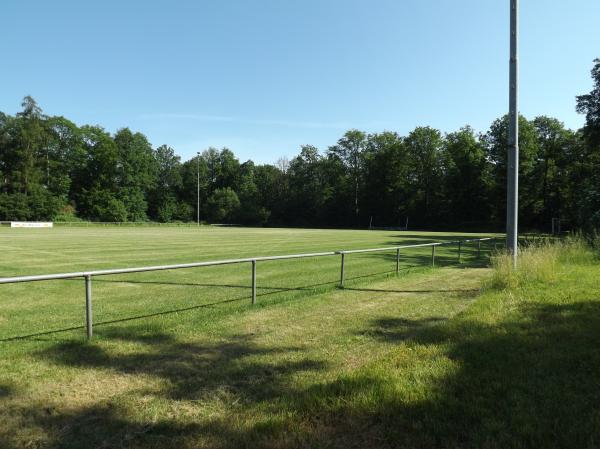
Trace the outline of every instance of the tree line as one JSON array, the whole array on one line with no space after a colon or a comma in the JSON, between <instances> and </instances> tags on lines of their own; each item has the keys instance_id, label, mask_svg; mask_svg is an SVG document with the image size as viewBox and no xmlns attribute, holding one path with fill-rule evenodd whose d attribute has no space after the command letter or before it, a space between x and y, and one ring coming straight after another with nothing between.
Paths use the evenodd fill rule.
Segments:
<instances>
[{"instance_id":1,"label":"tree line","mask_svg":"<svg viewBox=\"0 0 600 449\"><path fill-rule=\"evenodd\" d=\"M412 227L422 228L503 229L506 205L506 166L508 123L507 116L495 120L487 132L477 133L469 126L447 134L430 127L417 127L406 136L390 131L370 134L357 130L349 130L333 145L322 152L312 145L303 145L298 155L290 160L281 159L275 164L256 164L250 160L241 163L231 150L210 148L183 163L172 147L165 145L154 148L143 134L124 128L112 135L99 126L77 126L66 118L45 115L34 99L27 95L22 102L22 111L13 116L0 112L0 220L46 220L63 221L83 219L98 221L192 221L196 219L196 205L199 197L201 219L212 223L237 223L246 225L352 227L403 225L408 218ZM575 227L600 228L600 59L596 59L592 70L593 90L576 98L576 110L586 116L586 125L580 130L569 130L556 118L541 116L530 120L520 116L520 223L523 228L547 229L553 217L563 218Z\"/></svg>"}]
</instances>

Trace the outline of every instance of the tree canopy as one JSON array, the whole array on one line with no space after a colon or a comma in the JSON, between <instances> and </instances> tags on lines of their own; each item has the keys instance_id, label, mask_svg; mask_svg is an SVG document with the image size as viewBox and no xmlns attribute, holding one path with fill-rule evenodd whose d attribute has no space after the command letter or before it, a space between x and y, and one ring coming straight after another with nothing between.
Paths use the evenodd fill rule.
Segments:
<instances>
[{"instance_id":1,"label":"tree canopy","mask_svg":"<svg viewBox=\"0 0 600 449\"><path fill-rule=\"evenodd\" d=\"M323 152L311 145L301 146L298 155L290 160L283 158L271 165L239 160L229 148L208 148L192 159L183 161L169 145L153 146L143 134L124 127L112 135L99 126L77 126L64 117L48 116L30 95L22 101L22 110L13 116L0 112L0 220L57 220L82 219L104 221L195 221L198 199L201 218L205 221L253 225L363 227L372 222L377 226L402 226L408 217L412 226L422 228L503 229L505 217L506 191L507 117L497 118L486 132L478 133L468 126L446 134L427 126L419 126L404 136L391 131L370 134L352 128ZM523 228L547 230L552 217L566 219L575 227L600 228L600 59L596 59L592 70L593 90L576 98L576 109L587 118L582 130L569 130L556 118L541 116L530 119L520 116L520 223Z\"/></svg>"}]
</instances>

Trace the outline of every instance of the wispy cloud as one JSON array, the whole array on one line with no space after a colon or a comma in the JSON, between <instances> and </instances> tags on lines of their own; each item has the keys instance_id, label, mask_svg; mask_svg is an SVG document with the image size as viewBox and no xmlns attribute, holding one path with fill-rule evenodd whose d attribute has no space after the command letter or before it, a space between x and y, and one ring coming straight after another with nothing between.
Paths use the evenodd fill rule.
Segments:
<instances>
[{"instance_id":1,"label":"wispy cloud","mask_svg":"<svg viewBox=\"0 0 600 449\"><path fill-rule=\"evenodd\" d=\"M252 119L229 116L206 115L194 114L163 113L157 114L144 114L140 116L140 120L189 120L211 122L222 122L262 126L275 126L299 128L326 129L348 129L356 126L355 124L338 122L331 123L323 122L312 122L268 119Z\"/></svg>"}]
</instances>

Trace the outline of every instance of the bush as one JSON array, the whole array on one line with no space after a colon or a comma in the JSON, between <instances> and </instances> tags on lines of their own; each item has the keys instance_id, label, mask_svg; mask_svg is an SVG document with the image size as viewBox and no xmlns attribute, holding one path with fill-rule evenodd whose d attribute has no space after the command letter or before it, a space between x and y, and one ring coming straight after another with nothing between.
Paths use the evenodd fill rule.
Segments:
<instances>
[{"instance_id":1,"label":"bush","mask_svg":"<svg viewBox=\"0 0 600 449\"><path fill-rule=\"evenodd\" d=\"M0 220L7 221L13 221L17 220L22 221L38 221L53 220L54 216L57 215L64 206L64 199L53 195L44 189L39 189L29 193L28 195L21 193L8 194L4 193L0 194Z\"/></svg>"},{"instance_id":2,"label":"bush","mask_svg":"<svg viewBox=\"0 0 600 449\"><path fill-rule=\"evenodd\" d=\"M190 205L182 201L176 202L176 206L172 216L172 220L178 221L185 222L193 221L195 217L194 216L195 209Z\"/></svg>"},{"instance_id":3,"label":"bush","mask_svg":"<svg viewBox=\"0 0 600 449\"><path fill-rule=\"evenodd\" d=\"M41 221L52 220L55 215L64 207L66 200L63 198L55 196L45 189L41 188L33 191L28 195L29 206L31 211L31 219Z\"/></svg>"},{"instance_id":4,"label":"bush","mask_svg":"<svg viewBox=\"0 0 600 449\"><path fill-rule=\"evenodd\" d=\"M91 220L107 222L123 222L127 221L128 213L127 209L123 202L110 192L104 190L94 189L85 196L86 207L85 208L85 216Z\"/></svg>"},{"instance_id":5,"label":"bush","mask_svg":"<svg viewBox=\"0 0 600 449\"><path fill-rule=\"evenodd\" d=\"M93 208L99 221L110 222L123 222L127 221L128 213L127 209L123 203L123 202L116 198L110 198L106 199L108 200L104 203L99 204Z\"/></svg>"},{"instance_id":6,"label":"bush","mask_svg":"<svg viewBox=\"0 0 600 449\"><path fill-rule=\"evenodd\" d=\"M140 188L133 187L119 189L118 200L123 204L127 212L125 220L117 220L120 221L125 221L140 222L149 221L146 212L148 207L144 193Z\"/></svg>"},{"instance_id":7,"label":"bush","mask_svg":"<svg viewBox=\"0 0 600 449\"><path fill-rule=\"evenodd\" d=\"M76 215L75 208L70 205L65 205L53 218L53 222L82 222L83 220Z\"/></svg>"},{"instance_id":8,"label":"bush","mask_svg":"<svg viewBox=\"0 0 600 449\"><path fill-rule=\"evenodd\" d=\"M171 222L177 207L176 203L173 201L166 201L158 207L157 212L157 219L159 222L166 223Z\"/></svg>"},{"instance_id":9,"label":"bush","mask_svg":"<svg viewBox=\"0 0 600 449\"><path fill-rule=\"evenodd\" d=\"M15 221L13 220L25 221L31 219L31 212L29 208L28 198L26 195L18 193L16 194L12 194L0 193L0 220L5 221Z\"/></svg>"},{"instance_id":10,"label":"bush","mask_svg":"<svg viewBox=\"0 0 600 449\"><path fill-rule=\"evenodd\" d=\"M221 223L231 223L237 215L240 207L240 201L235 191L230 188L225 188L223 189L216 189L208 200L208 209L210 218L212 222Z\"/></svg>"},{"instance_id":11,"label":"bush","mask_svg":"<svg viewBox=\"0 0 600 449\"><path fill-rule=\"evenodd\" d=\"M271 214L270 210L252 203L244 203L240 208L238 213L239 223L246 225L253 225L264 226L268 221Z\"/></svg>"}]
</instances>

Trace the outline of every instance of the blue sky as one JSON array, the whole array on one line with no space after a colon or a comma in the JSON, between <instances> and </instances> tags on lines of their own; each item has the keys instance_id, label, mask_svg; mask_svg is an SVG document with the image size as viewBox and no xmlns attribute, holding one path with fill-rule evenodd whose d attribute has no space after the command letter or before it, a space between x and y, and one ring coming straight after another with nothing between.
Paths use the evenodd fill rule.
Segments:
<instances>
[{"instance_id":1,"label":"blue sky","mask_svg":"<svg viewBox=\"0 0 600 449\"><path fill-rule=\"evenodd\" d=\"M324 150L351 127L371 132L393 130L405 134L417 125L430 125L449 132L469 123L481 132L507 110L508 70L508 0L348 0L76 1L27 1L3 0L0 14L1 70L0 111L17 113L23 95L31 94L48 114L63 115L79 124L99 124L111 132L125 126L144 133L155 146L168 143L185 159L210 146L228 146L243 160L272 163L282 156L294 156L302 144L313 144ZM594 57L600 57L600 0L521 0L521 112L530 118L542 114L555 116L574 129L583 125L583 118L575 113L575 96L591 90L590 71Z\"/></svg>"}]
</instances>

